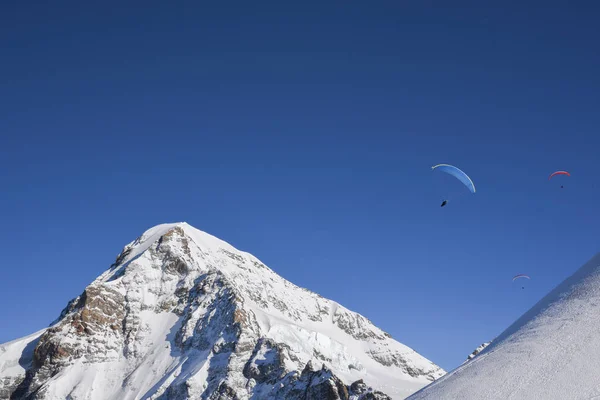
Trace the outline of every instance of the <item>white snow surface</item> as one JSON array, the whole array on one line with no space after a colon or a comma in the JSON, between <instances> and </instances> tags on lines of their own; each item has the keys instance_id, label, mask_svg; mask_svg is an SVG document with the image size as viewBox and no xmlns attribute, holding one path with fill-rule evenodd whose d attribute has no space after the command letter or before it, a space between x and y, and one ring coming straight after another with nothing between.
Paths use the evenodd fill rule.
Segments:
<instances>
[{"instance_id":1,"label":"white snow surface","mask_svg":"<svg viewBox=\"0 0 600 400\"><path fill-rule=\"evenodd\" d=\"M411 400L457 400L585 400L600 399L600 254L598 254L553 290L509 327L481 352L472 359L408 398Z\"/></svg>"},{"instance_id":2,"label":"white snow surface","mask_svg":"<svg viewBox=\"0 0 600 400\"><path fill-rule=\"evenodd\" d=\"M86 342L75 330L75 323L63 323L76 312L70 309L52 325L61 329L56 335L60 345L82 349L84 356L71 357L62 364L59 373L43 381L42 399L128 400L164 398L166 392L183 383L189 395L198 399L211 384L206 377L223 375L220 379L248 394L238 392L239 398L256 399L252 395L268 389L267 385L244 377L241 370L247 360L236 361L237 353L228 355L220 349L230 341L227 331L229 324L214 326L232 315L248 327L237 340L241 349L244 342L254 343L262 337L287 345L291 354L282 361L286 372L301 371L310 359L319 370L323 364L347 384L362 379L370 386L396 399L403 399L444 374L443 370L408 347L394 340L364 317L314 293L293 284L279 276L255 257L185 223L157 225L125 247L117 263L88 286L100 291L102 299L115 307L108 312L100 312L101 305L93 306L102 318L115 318L123 313L123 323L116 327L92 332ZM31 356L23 357L25 347L33 353L33 345L44 334L44 329L32 335L0 346L0 391L3 378L22 378L31 361ZM173 295L181 288L197 288L205 283L199 291L198 300L182 314L173 312L179 298ZM254 356L251 366L258 368L263 364L273 362L274 354L261 347ZM177 264L168 265L162 257L163 253L185 261L185 267ZM233 294L227 298L221 282ZM126 333L120 334L121 325Z\"/></svg>"},{"instance_id":3,"label":"white snow surface","mask_svg":"<svg viewBox=\"0 0 600 400\"><path fill-rule=\"evenodd\" d=\"M27 367L31 366L34 346L39 338L45 331L45 328L35 333L22 338L5 343L0 345L0 371L2 371L2 377L9 378L14 378L24 374Z\"/></svg>"}]
</instances>

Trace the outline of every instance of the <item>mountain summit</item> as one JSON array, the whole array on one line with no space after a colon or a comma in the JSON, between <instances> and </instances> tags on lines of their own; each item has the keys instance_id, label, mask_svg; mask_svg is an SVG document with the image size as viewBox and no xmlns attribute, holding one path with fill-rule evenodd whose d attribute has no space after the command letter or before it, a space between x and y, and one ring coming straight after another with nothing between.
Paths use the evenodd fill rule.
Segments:
<instances>
[{"instance_id":1,"label":"mountain summit","mask_svg":"<svg viewBox=\"0 0 600 400\"><path fill-rule=\"evenodd\" d=\"M600 399L600 291L600 253L548 294L473 358L432 384L411 396L410 400L504 400L508 399L547 400L585 400Z\"/></svg>"},{"instance_id":2,"label":"mountain summit","mask_svg":"<svg viewBox=\"0 0 600 400\"><path fill-rule=\"evenodd\" d=\"M185 223L157 225L125 247L111 267L68 304L51 326L31 335L0 346L0 399L132 400L137 399L280 399L315 400L404 398L444 374L443 370L375 326L364 317L280 277L255 257Z\"/></svg>"}]
</instances>

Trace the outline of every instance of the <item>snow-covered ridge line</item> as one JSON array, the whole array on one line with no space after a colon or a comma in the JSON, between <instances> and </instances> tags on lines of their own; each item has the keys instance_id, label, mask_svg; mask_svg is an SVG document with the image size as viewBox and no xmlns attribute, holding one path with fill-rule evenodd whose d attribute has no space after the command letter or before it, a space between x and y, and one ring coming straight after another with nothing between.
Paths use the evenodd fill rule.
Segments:
<instances>
[{"instance_id":1,"label":"snow-covered ridge line","mask_svg":"<svg viewBox=\"0 0 600 400\"><path fill-rule=\"evenodd\" d=\"M477 355L440 379L410 397L411 400L438 399L483 400L518 399L546 400L561 399L586 400L600 398L600 381L597 376L600 366L600 252L566 279L512 324Z\"/></svg>"}]
</instances>

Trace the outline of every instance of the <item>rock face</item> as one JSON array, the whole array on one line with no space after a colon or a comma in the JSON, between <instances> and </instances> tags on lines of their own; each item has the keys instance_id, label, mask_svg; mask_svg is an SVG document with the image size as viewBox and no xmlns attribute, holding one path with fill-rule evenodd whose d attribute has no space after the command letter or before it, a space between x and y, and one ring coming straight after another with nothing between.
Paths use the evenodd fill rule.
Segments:
<instances>
[{"instance_id":1,"label":"rock face","mask_svg":"<svg viewBox=\"0 0 600 400\"><path fill-rule=\"evenodd\" d=\"M401 399L443 375L444 371L409 348L394 340L364 317L318 295L284 280L256 258L184 223L156 226L125 247L113 265L67 305L50 327L27 337L0 346L0 399L85 399L95 400L162 399L279 399L316 400Z\"/></svg>"}]
</instances>

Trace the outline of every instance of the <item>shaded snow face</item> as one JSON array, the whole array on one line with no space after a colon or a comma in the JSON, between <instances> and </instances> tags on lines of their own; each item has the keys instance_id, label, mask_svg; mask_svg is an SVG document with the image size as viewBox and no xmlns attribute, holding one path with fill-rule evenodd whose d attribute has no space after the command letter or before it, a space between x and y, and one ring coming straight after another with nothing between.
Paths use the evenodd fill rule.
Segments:
<instances>
[{"instance_id":1,"label":"shaded snow face","mask_svg":"<svg viewBox=\"0 0 600 400\"><path fill-rule=\"evenodd\" d=\"M0 393L5 397L40 399L176 399L197 398L278 399L316 399L403 398L442 375L444 371L373 325L368 319L318 295L284 280L255 257L184 223L158 225L125 247L112 266L69 303L52 326L30 337L0 347Z\"/></svg>"},{"instance_id":2,"label":"shaded snow face","mask_svg":"<svg viewBox=\"0 0 600 400\"><path fill-rule=\"evenodd\" d=\"M600 329L600 253L547 295L495 339L475 357L432 384L410 397L411 400L424 399L470 399L485 400L524 399L537 400L568 399L579 400L600 399Z\"/></svg>"}]
</instances>

